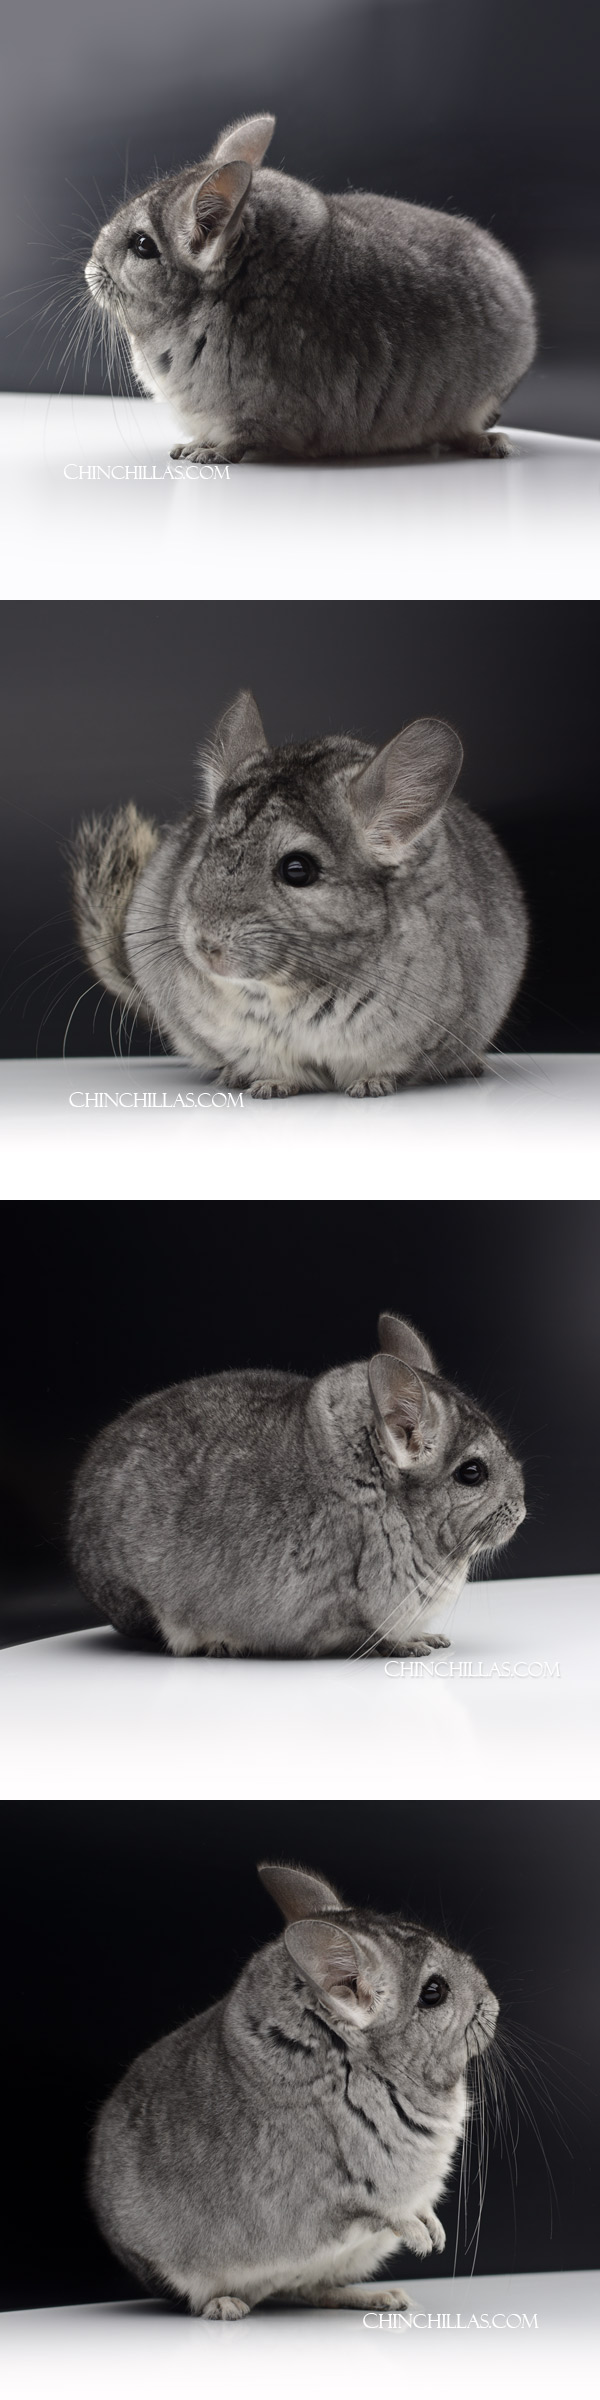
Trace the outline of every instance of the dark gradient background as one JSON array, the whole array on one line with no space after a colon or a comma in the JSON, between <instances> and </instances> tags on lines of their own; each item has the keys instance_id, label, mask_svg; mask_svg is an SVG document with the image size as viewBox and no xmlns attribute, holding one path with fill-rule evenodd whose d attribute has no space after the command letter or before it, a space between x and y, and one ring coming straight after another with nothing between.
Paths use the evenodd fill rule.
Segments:
<instances>
[{"instance_id":1,"label":"dark gradient background","mask_svg":"<svg viewBox=\"0 0 600 2400\"><path fill-rule=\"evenodd\" d=\"M83 813L110 811L131 797L160 821L180 814L193 804L195 752L240 684L252 684L273 742L349 730L381 744L419 713L441 715L457 725L466 753L459 787L466 799L495 825L523 881L533 926L526 977L501 1040L505 1049L571 1052L600 1049L600 978L598 974L598 610L584 603L287 603L25 603L0 609L3 742L0 894L0 1054L15 1056L69 1054L106 1055L113 1001L103 996L78 956L70 915L64 843ZM132 1048L148 1054L149 1031L138 1026Z\"/></svg>"},{"instance_id":2,"label":"dark gradient background","mask_svg":"<svg viewBox=\"0 0 600 2400\"><path fill-rule=\"evenodd\" d=\"M3 2098L3 2190L7 2220L2 2246L1 2305L20 2308L127 2298L137 2290L97 2235L83 2195L85 2154L95 2112L134 2055L227 1991L251 1952L281 1931L281 1918L256 1877L257 1860L282 1857L320 1871L352 1902L415 1916L472 1953L501 2001L503 2031L523 2037L531 2062L522 2085L538 2125L548 2164L522 2111L515 2210L507 2157L492 2147L476 2268L480 2274L594 2268L598 2255L598 1920L591 1905L599 1810L595 1803L390 1803L174 1804L5 1804L0 1812L3 1948L2 2049L9 2066ZM447 2231L446 2253L422 2263L403 2257L402 2276L434 2277L453 2273L459 2168L440 2211ZM474 2259L459 2230L457 2273L469 2273ZM559 2114L560 2129L541 2103L544 2083ZM472 2187L467 2237L473 2239L478 2195Z\"/></svg>"},{"instance_id":3,"label":"dark gradient background","mask_svg":"<svg viewBox=\"0 0 600 2400\"><path fill-rule=\"evenodd\" d=\"M532 278L540 304L541 342L538 363L505 411L511 423L598 436L600 427L600 14L591 0L480 0L297 0L293 9L280 0L182 0L103 0L102 12L85 0L23 0L9 25L0 134L5 177L1 244L8 305L0 323L0 380L11 389L81 390L81 366L65 360L58 304L77 289L95 230L122 197L126 173L133 188L204 154L223 125L241 115L271 110L278 116L269 162L331 190L362 186L473 216L511 247ZM102 388L95 366L90 388Z\"/></svg>"},{"instance_id":4,"label":"dark gradient background","mask_svg":"<svg viewBox=\"0 0 600 2400\"><path fill-rule=\"evenodd\" d=\"M525 1468L529 1517L495 1565L495 1577L596 1572L600 1566L597 1487L598 1364L600 1349L600 1207L594 1203L48 1203L4 1204L3 1225L6 1271L3 1466L6 1580L0 1616L0 1644L98 1622L69 1579L63 1544L69 1491L80 1456L95 1431L142 1395L177 1380L234 1367L289 1368L312 1375L375 1351L378 1312L387 1307L409 1317L428 1338L445 1374L478 1397L508 1434Z\"/></svg>"}]
</instances>

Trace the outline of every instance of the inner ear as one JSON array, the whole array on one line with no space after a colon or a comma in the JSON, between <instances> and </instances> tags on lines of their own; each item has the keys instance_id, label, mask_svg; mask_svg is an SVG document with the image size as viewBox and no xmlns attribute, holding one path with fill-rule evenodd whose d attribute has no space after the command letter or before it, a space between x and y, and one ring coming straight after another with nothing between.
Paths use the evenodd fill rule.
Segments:
<instances>
[{"instance_id":1,"label":"inner ear","mask_svg":"<svg viewBox=\"0 0 600 2400\"><path fill-rule=\"evenodd\" d=\"M357 1945L344 1928L318 1918L305 1919L286 1928L284 1939L289 1953L302 1972L328 1996L339 1997L342 2003L351 2008L368 2005L368 1987L363 1974Z\"/></svg>"},{"instance_id":2,"label":"inner ear","mask_svg":"<svg viewBox=\"0 0 600 2400\"><path fill-rule=\"evenodd\" d=\"M401 1358L408 1367L432 1373L436 1373L436 1362L429 1348L413 1326L393 1314L382 1313L378 1321L378 1335L381 1352Z\"/></svg>"},{"instance_id":3,"label":"inner ear","mask_svg":"<svg viewBox=\"0 0 600 2400\"><path fill-rule=\"evenodd\" d=\"M224 712L208 742L200 752L198 762L201 780L201 804L207 811L212 808L220 790L243 766L250 757L270 751L258 708L250 690L242 690Z\"/></svg>"},{"instance_id":4,"label":"inner ear","mask_svg":"<svg viewBox=\"0 0 600 2400\"><path fill-rule=\"evenodd\" d=\"M435 1413L431 1397L414 1369L395 1357L380 1352L369 1364L369 1383L377 1420L387 1448L396 1463L406 1466L417 1463L426 1444L431 1448L431 1438L435 1428Z\"/></svg>"},{"instance_id":5,"label":"inner ear","mask_svg":"<svg viewBox=\"0 0 600 2400\"><path fill-rule=\"evenodd\" d=\"M404 853L434 819L452 792L464 756L459 737L449 725L437 719L418 719L381 750L350 786L350 801L371 854L383 863L398 864Z\"/></svg>"},{"instance_id":6,"label":"inner ear","mask_svg":"<svg viewBox=\"0 0 600 2400\"><path fill-rule=\"evenodd\" d=\"M233 161L217 167L197 186L193 196L193 219L189 236L189 247L192 254L196 254L225 233L229 239L239 219L251 181L251 167L242 161Z\"/></svg>"}]
</instances>

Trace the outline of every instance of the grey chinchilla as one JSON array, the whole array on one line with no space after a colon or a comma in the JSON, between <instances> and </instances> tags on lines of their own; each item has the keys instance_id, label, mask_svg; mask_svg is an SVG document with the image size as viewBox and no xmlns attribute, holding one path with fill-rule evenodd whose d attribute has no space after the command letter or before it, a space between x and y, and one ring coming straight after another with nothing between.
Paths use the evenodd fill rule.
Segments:
<instances>
[{"instance_id":1,"label":"grey chinchilla","mask_svg":"<svg viewBox=\"0 0 600 2400\"><path fill-rule=\"evenodd\" d=\"M93 2139L88 2189L102 2233L122 2262L143 2282L184 2298L193 2313L220 2319L242 2318L253 2305L274 2296L312 2306L369 2308L374 2294L366 2282L400 2245L422 2258L444 2248L445 2230L435 2214L468 2114L467 2068L492 2042L499 2005L470 1957L401 1916L345 1907L330 1885L311 1873L271 1864L258 1870L286 1919L286 1931L251 1958L228 1996L138 2056L100 2113ZM381 2296L384 2305L410 2306L406 2292L394 2285Z\"/></svg>"},{"instance_id":2,"label":"grey chinchilla","mask_svg":"<svg viewBox=\"0 0 600 2400\"><path fill-rule=\"evenodd\" d=\"M531 364L537 342L532 294L516 262L494 237L468 220L387 197L351 191L331 196L260 164L274 133L274 117L261 116L227 127L203 162L161 180L125 202L97 236L85 273L92 300L124 338L136 376L144 391L169 400L191 438L171 453L194 460L238 460L248 453L272 451L305 458L407 451L438 443L479 455L503 455L510 445L489 429L513 387Z\"/></svg>"},{"instance_id":3,"label":"grey chinchilla","mask_svg":"<svg viewBox=\"0 0 600 2400\"><path fill-rule=\"evenodd\" d=\"M199 805L182 823L159 831L130 804L114 817L81 822L71 850L74 909L82 946L94 974L127 1006L153 1017L169 1047L204 1070L261 1097L335 1087L356 1096L392 1092L400 1085L476 1073L512 1002L527 957L527 916L516 876L492 829L452 794L463 756L458 734L440 719L418 719L379 751L354 737L332 737L270 751L252 694L243 691L225 713L203 758Z\"/></svg>"},{"instance_id":4,"label":"grey chinchilla","mask_svg":"<svg viewBox=\"0 0 600 2400\"><path fill-rule=\"evenodd\" d=\"M85 1596L126 1636L158 1642L171 1652L291 1657L422 1654L446 1641L430 1624L462 1589L472 1558L508 1541L525 1515L522 1471L485 1412L438 1373L429 1348L409 1324L386 1314L379 1321L380 1352L369 1362L352 1363L311 1379L288 1372L233 1371L184 1382L139 1401L97 1437L80 1469L73 1498L70 1533L72 1563Z\"/></svg>"}]
</instances>

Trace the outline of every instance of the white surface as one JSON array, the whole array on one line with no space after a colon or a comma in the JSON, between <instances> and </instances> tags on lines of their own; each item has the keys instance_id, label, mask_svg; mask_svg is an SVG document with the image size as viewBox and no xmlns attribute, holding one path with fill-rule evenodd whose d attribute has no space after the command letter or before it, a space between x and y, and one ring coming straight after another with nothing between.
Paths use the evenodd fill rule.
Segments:
<instances>
[{"instance_id":1,"label":"white surface","mask_svg":"<svg viewBox=\"0 0 600 2400\"><path fill-rule=\"evenodd\" d=\"M3 596L11 598L372 598L596 598L600 592L600 442L509 429L517 454L503 461L406 456L399 461L236 465L223 475L195 468L178 480L168 450L182 429L165 405L149 402L25 394L0 397L0 504L3 535Z\"/></svg>"},{"instance_id":2,"label":"white surface","mask_svg":"<svg viewBox=\"0 0 600 2400\"><path fill-rule=\"evenodd\" d=\"M167 1657L126 1651L109 1628L22 1644L0 1653L0 1793L3 1798L262 1798L596 1798L600 1684L600 1575L468 1585L446 1625L453 1648L413 1661L246 1661Z\"/></svg>"},{"instance_id":3,"label":"white surface","mask_svg":"<svg viewBox=\"0 0 600 2400\"><path fill-rule=\"evenodd\" d=\"M361 2313L289 2310L254 2312L238 2323L219 2323L170 2314L148 2302L10 2313L0 2320L0 2364L6 2400L97 2400L164 2400L175 2391L179 2400L197 2400L204 2390L215 2400L305 2400L308 2392L328 2395L328 2400L348 2400L348 2394L426 2395L428 2400L481 2400L484 2393L541 2395L547 2400L572 2388L586 2400L596 2359L600 2275L589 2273L433 2279L406 2277L416 2316L449 2316L449 2327L396 2324L366 2327ZM483 2316L535 2318L536 2324L483 2328Z\"/></svg>"},{"instance_id":4,"label":"white surface","mask_svg":"<svg viewBox=\"0 0 600 2400\"><path fill-rule=\"evenodd\" d=\"M210 1089L185 1062L92 1060L4 1062L0 1067L0 1197L7 1198L474 1198L596 1198L600 1190L600 1057L503 1056L495 1054L483 1078L406 1091L382 1099L352 1100L343 1095L316 1094L266 1102Z\"/></svg>"}]
</instances>

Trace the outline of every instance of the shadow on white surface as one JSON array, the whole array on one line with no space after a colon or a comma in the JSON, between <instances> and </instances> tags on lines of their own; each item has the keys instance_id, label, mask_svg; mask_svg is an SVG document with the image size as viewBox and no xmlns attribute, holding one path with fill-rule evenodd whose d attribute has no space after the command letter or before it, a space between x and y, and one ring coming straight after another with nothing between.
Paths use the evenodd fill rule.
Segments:
<instances>
[{"instance_id":1,"label":"shadow on white surface","mask_svg":"<svg viewBox=\"0 0 600 2400\"><path fill-rule=\"evenodd\" d=\"M361 2313L263 2309L236 2323L223 2324L170 2314L159 2306L143 2302L10 2313L0 2320L0 2351L6 2400L37 2400L42 2393L58 2400L105 2400L106 2391L129 2400L152 2400L175 2388L180 2400L197 2399L203 2374L211 2373L215 2400L237 2400L241 2389L253 2400L305 2400L308 2377L333 2400L347 2400L348 2390L442 2392L447 2400L481 2400L481 2392L551 2392L587 2372L596 2354L600 2274L571 2272L563 2274L431 2279L408 2277L414 2322L387 2321L390 2312L378 2312L376 2285L367 2325Z\"/></svg>"},{"instance_id":2,"label":"shadow on white surface","mask_svg":"<svg viewBox=\"0 0 600 2400\"><path fill-rule=\"evenodd\" d=\"M0 1119L3 1131L0 1195L5 1198L461 1198L596 1198L600 1187L600 1057L590 1056L492 1054L482 1078L408 1090L382 1099L353 1100L342 1094L309 1094L286 1100L260 1101L205 1085L186 1061L94 1059L9 1061L0 1064Z\"/></svg>"},{"instance_id":3,"label":"shadow on white surface","mask_svg":"<svg viewBox=\"0 0 600 2400\"><path fill-rule=\"evenodd\" d=\"M452 1649L414 1660L253 1661L166 1657L127 1649L109 1627L14 1646L0 1654L0 1795L4 1798L418 1799L595 1797L597 1792L597 1733L600 1693L600 1575L467 1585L447 1623Z\"/></svg>"},{"instance_id":4,"label":"shadow on white surface","mask_svg":"<svg viewBox=\"0 0 600 2400\"><path fill-rule=\"evenodd\" d=\"M382 460L249 464L216 471L170 460L170 447L182 431L166 405L138 399L3 394L0 398L0 486L3 530L3 596L11 598L376 598L594 598L600 593L600 442L510 428L515 455L503 461L424 455Z\"/></svg>"}]
</instances>

